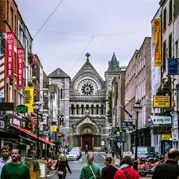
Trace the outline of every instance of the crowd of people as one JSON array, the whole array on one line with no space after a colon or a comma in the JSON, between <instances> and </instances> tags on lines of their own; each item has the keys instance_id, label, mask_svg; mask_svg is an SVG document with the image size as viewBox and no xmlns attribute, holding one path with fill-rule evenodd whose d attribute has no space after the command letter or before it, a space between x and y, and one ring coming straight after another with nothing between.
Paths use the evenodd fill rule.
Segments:
<instances>
[{"instance_id":1,"label":"crowd of people","mask_svg":"<svg viewBox=\"0 0 179 179\"><path fill-rule=\"evenodd\" d=\"M104 160L105 167L101 169L94 161L94 157L93 153L87 153L87 159L86 163L81 169L80 175L80 179L140 179L140 176L138 172L132 168L133 164L133 160L128 156L124 156L120 162L120 166L118 169L115 165L115 162L113 156L106 156ZM1 148L0 169L0 179L31 179L29 167L24 163L20 159L20 149L16 148L12 148L11 151L9 146L5 146ZM178 163L179 155L179 151L176 149L170 149L165 157L165 161L157 166L156 167L153 174L152 179L179 179L179 167ZM65 155L64 153L60 153L55 163L51 167L57 174L60 179L66 179L67 169L69 173L72 173ZM39 168L37 171L41 169Z\"/></svg>"}]
</instances>

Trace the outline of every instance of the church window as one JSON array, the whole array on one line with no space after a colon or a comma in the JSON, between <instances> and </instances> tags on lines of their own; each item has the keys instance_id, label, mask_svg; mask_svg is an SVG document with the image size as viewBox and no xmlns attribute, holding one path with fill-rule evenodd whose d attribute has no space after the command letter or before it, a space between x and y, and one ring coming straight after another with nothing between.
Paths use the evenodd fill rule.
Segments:
<instances>
[{"instance_id":1,"label":"church window","mask_svg":"<svg viewBox=\"0 0 179 179\"><path fill-rule=\"evenodd\" d=\"M101 105L101 113L103 116L104 112L103 107L105 106Z\"/></svg>"},{"instance_id":2,"label":"church window","mask_svg":"<svg viewBox=\"0 0 179 179\"><path fill-rule=\"evenodd\" d=\"M99 105L96 105L96 114L100 113L99 112Z\"/></svg>"},{"instance_id":3,"label":"church window","mask_svg":"<svg viewBox=\"0 0 179 179\"><path fill-rule=\"evenodd\" d=\"M84 105L82 105L81 108L81 113L84 114Z\"/></svg>"},{"instance_id":4,"label":"church window","mask_svg":"<svg viewBox=\"0 0 179 179\"><path fill-rule=\"evenodd\" d=\"M74 105L72 103L71 108L71 114L74 115Z\"/></svg>"},{"instance_id":5,"label":"church window","mask_svg":"<svg viewBox=\"0 0 179 179\"><path fill-rule=\"evenodd\" d=\"M91 113L93 116L94 112L94 105L92 105L91 108Z\"/></svg>"},{"instance_id":6,"label":"church window","mask_svg":"<svg viewBox=\"0 0 179 179\"><path fill-rule=\"evenodd\" d=\"M76 108L76 113L78 116L79 112L79 105L77 105Z\"/></svg>"}]
</instances>

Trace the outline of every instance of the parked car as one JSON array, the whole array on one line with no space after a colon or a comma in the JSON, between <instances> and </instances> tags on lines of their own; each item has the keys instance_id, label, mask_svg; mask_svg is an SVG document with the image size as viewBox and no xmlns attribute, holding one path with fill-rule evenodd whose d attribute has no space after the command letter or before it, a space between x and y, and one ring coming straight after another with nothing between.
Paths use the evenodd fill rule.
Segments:
<instances>
[{"instance_id":1,"label":"parked car","mask_svg":"<svg viewBox=\"0 0 179 179\"><path fill-rule=\"evenodd\" d=\"M76 151L78 154L80 159L82 155L82 153L80 147L74 147L70 150L72 151Z\"/></svg>"},{"instance_id":2,"label":"parked car","mask_svg":"<svg viewBox=\"0 0 179 179\"><path fill-rule=\"evenodd\" d=\"M77 151L73 150L74 151L70 151L70 152L66 154L67 160L78 160L79 159L79 155Z\"/></svg>"}]
</instances>

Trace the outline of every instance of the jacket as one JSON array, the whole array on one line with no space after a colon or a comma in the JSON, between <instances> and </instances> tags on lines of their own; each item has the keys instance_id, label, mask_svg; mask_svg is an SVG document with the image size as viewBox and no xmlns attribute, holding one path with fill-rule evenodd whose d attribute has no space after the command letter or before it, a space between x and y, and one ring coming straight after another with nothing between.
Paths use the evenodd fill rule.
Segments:
<instances>
[{"instance_id":1,"label":"jacket","mask_svg":"<svg viewBox=\"0 0 179 179\"><path fill-rule=\"evenodd\" d=\"M115 174L118 169L118 168L115 167L111 165L108 165L102 169L102 179L113 179L113 178Z\"/></svg>"},{"instance_id":2,"label":"jacket","mask_svg":"<svg viewBox=\"0 0 179 179\"><path fill-rule=\"evenodd\" d=\"M160 164L157 166L156 167L153 174L152 179L177 179L177 178L179 175L179 165L178 167L177 162L170 160L165 161L164 163Z\"/></svg>"},{"instance_id":3,"label":"jacket","mask_svg":"<svg viewBox=\"0 0 179 179\"><path fill-rule=\"evenodd\" d=\"M94 179L94 176L89 166L84 165L81 170L80 177L80 179ZM92 162L91 167L97 179L100 179L101 177L100 169L99 166L94 163L93 164Z\"/></svg>"},{"instance_id":4,"label":"jacket","mask_svg":"<svg viewBox=\"0 0 179 179\"><path fill-rule=\"evenodd\" d=\"M139 173L133 169L129 166L125 167L122 169L125 170L128 175L130 179L140 179ZM126 179L126 177L123 171L121 169L117 171L114 176L114 179Z\"/></svg>"},{"instance_id":5,"label":"jacket","mask_svg":"<svg viewBox=\"0 0 179 179\"><path fill-rule=\"evenodd\" d=\"M68 166L68 161L60 161L58 160L55 167L55 170L61 171L66 173L66 167L71 174L71 171L69 165Z\"/></svg>"}]
</instances>

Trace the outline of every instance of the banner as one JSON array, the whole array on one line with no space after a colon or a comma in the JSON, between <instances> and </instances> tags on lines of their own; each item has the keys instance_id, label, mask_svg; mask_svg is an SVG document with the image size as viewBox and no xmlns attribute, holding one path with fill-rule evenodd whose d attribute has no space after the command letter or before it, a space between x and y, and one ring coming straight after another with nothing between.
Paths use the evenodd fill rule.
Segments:
<instances>
[{"instance_id":1,"label":"banner","mask_svg":"<svg viewBox=\"0 0 179 179\"><path fill-rule=\"evenodd\" d=\"M155 49L154 62L154 66L162 66L162 45L161 34L162 33L161 29L162 31L161 26L161 19L159 18L155 19L154 20L154 35Z\"/></svg>"},{"instance_id":2,"label":"banner","mask_svg":"<svg viewBox=\"0 0 179 179\"><path fill-rule=\"evenodd\" d=\"M13 78L13 74L14 72L13 68L14 56L14 33L12 32L7 32L7 39L6 50L7 54L6 65L6 71L7 77L12 78Z\"/></svg>"},{"instance_id":3,"label":"banner","mask_svg":"<svg viewBox=\"0 0 179 179\"><path fill-rule=\"evenodd\" d=\"M24 106L25 104L28 108L28 112L34 112L33 106L34 102L34 89L31 87L27 87L25 88L24 97Z\"/></svg>"},{"instance_id":4,"label":"banner","mask_svg":"<svg viewBox=\"0 0 179 179\"><path fill-rule=\"evenodd\" d=\"M17 86L19 87L23 87L24 85L24 49L22 48L18 48L17 51Z\"/></svg>"}]
</instances>

